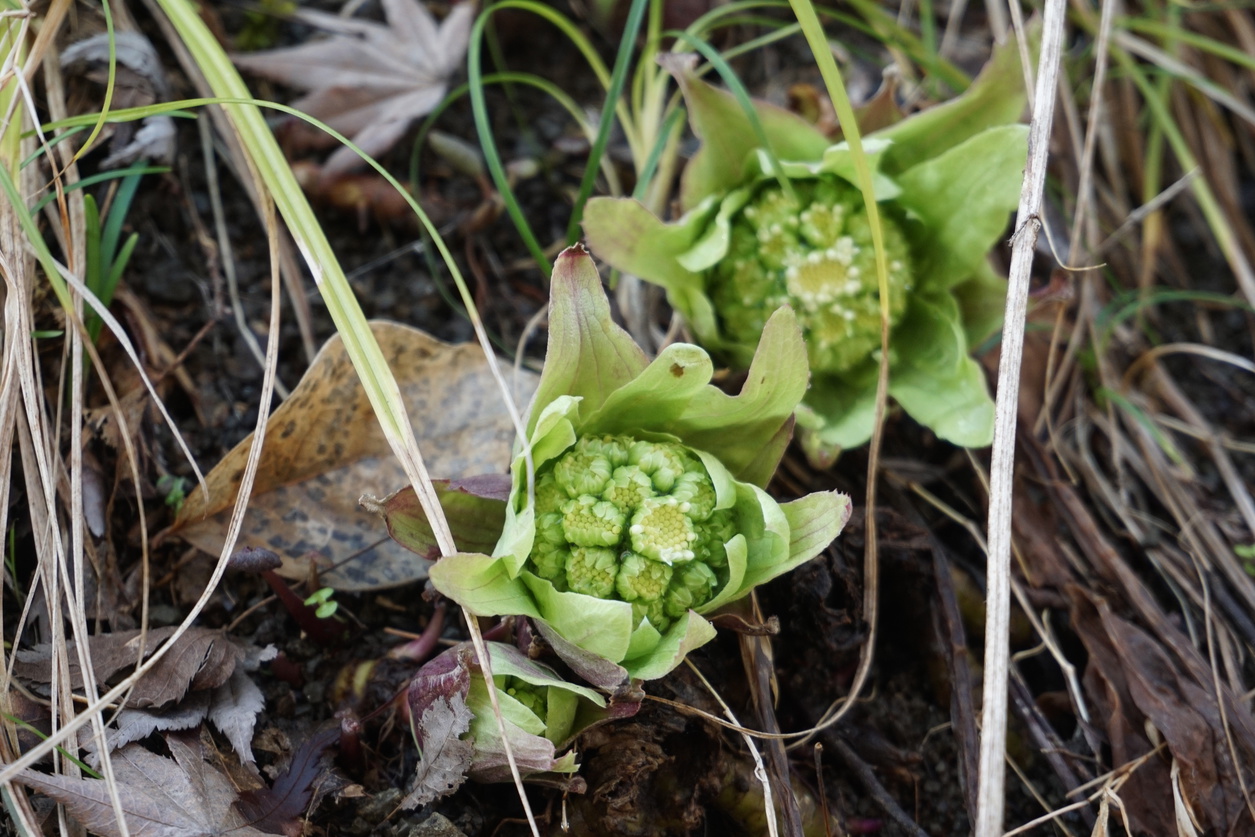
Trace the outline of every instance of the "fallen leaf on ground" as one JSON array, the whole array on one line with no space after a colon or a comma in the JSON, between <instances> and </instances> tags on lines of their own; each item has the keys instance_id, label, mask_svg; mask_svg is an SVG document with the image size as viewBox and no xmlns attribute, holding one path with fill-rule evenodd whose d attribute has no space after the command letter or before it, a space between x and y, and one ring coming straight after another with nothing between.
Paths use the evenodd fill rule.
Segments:
<instances>
[{"instance_id":1,"label":"fallen leaf on ground","mask_svg":"<svg viewBox=\"0 0 1255 837\"><path fill-rule=\"evenodd\" d=\"M424 743L416 773L402 807L409 809L423 805L454 792L464 783L472 761L473 745L459 737L469 729L472 717L464 698L440 698L432 703L422 717L418 731Z\"/></svg>"},{"instance_id":2,"label":"fallen leaf on ground","mask_svg":"<svg viewBox=\"0 0 1255 837\"><path fill-rule=\"evenodd\" d=\"M232 806L238 794L225 773L205 761L199 743L171 735L165 739L174 759L163 758L133 743L114 754L112 761L119 796L128 831L134 837L216 837L229 834L233 837L260 837L266 833L248 825L243 815ZM92 832L109 837L122 834L105 781L43 774L26 769L17 780L64 805L74 818Z\"/></svg>"},{"instance_id":3,"label":"fallen leaf on ground","mask_svg":"<svg viewBox=\"0 0 1255 837\"><path fill-rule=\"evenodd\" d=\"M1211 679L1199 683L1171 651L1138 625L1116 614L1107 600L1074 585L1069 589L1074 598L1072 623L1091 657L1084 676L1094 718L1102 720L1115 767L1138 760L1154 748L1150 731L1167 746L1161 757L1150 757L1129 777L1120 794L1134 827L1152 833L1179 815L1173 794L1178 792L1202 821L1207 833L1240 833L1231 829L1233 823L1249 820L1249 810L1242 796L1242 772L1255 761L1255 735L1235 696L1224 692L1221 698L1231 707L1222 715ZM1174 778L1170 765L1179 773Z\"/></svg>"},{"instance_id":4,"label":"fallen leaf on ground","mask_svg":"<svg viewBox=\"0 0 1255 837\"><path fill-rule=\"evenodd\" d=\"M182 699L187 692L217 688L231 676L244 651L220 631L194 627L183 634L152 670L140 679L130 694L128 705L136 708L159 707ZM141 662L141 632L137 630L100 635L91 638L89 656L96 681L103 684L116 674ZM18 651L14 672L19 677L43 683L50 682L52 647L42 643L31 649ZM143 644L143 659L147 659L174 631L173 626L148 631ZM73 641L67 644L72 688L82 691L83 679Z\"/></svg>"},{"instance_id":5,"label":"fallen leaf on ground","mask_svg":"<svg viewBox=\"0 0 1255 837\"><path fill-rule=\"evenodd\" d=\"M172 649L132 688L126 707L119 711L106 733L106 746L111 752L155 732L190 729L207 719L226 736L243 762L253 762L251 742L256 716L264 706L264 696L247 673L275 655L273 647L263 650L242 648L220 631L194 627L183 634ZM91 637L88 651L97 684L106 684L118 674L127 675L140 660L140 631L128 631ZM51 681L52 651L48 644L18 651L13 674L34 684L45 685ZM143 648L145 660L175 631L169 627L149 631ZM84 685L73 641L67 647L72 687L81 693ZM91 765L100 762L96 739L88 729L79 739Z\"/></svg>"},{"instance_id":6,"label":"fallen leaf on ground","mask_svg":"<svg viewBox=\"0 0 1255 837\"><path fill-rule=\"evenodd\" d=\"M291 578L307 578L314 559L323 585L342 590L367 590L399 585L426 578L428 563L394 542L380 518L358 507L361 495L387 496L409 481L395 460L339 337L333 337L322 349L296 389L269 419L264 449L239 545L270 548L285 560L279 573ZM507 471L514 433L487 360L477 344L446 344L416 329L394 323L374 322L371 327L385 358L396 377L429 473L435 476L465 477ZM252 436L237 445L207 476L208 496L196 488L184 505L174 527L179 535L208 553L220 552ZM516 377L506 369L505 376L521 409L535 390L537 375L525 371Z\"/></svg>"},{"instance_id":7,"label":"fallen leaf on ground","mask_svg":"<svg viewBox=\"0 0 1255 837\"><path fill-rule=\"evenodd\" d=\"M432 111L446 95L450 76L457 70L465 54L475 10L472 2L455 5L439 26L419 0L381 0L388 25L313 11L300 11L295 18L332 33L328 39L309 42L296 47L232 56L240 68L310 92L292 104L294 108L318 119L347 136L365 153L375 158L393 146L414 120ZM363 164L352 150L344 146L333 153L322 169L324 177L347 172Z\"/></svg>"},{"instance_id":8,"label":"fallen leaf on ground","mask_svg":"<svg viewBox=\"0 0 1255 837\"><path fill-rule=\"evenodd\" d=\"M324 759L325 752L339 740L340 729L338 725L315 734L303 743L293 755L287 769L276 778L272 787L241 792L235 806L248 823L267 832L287 834L300 832L299 819L314 803L315 787L326 788L324 779L329 768Z\"/></svg>"},{"instance_id":9,"label":"fallen leaf on ground","mask_svg":"<svg viewBox=\"0 0 1255 837\"><path fill-rule=\"evenodd\" d=\"M424 666L409 683L407 694L407 703L412 730L420 752L420 760L406 796L401 804L403 808L410 809L427 804L457 790L465 781L473 760L474 748L472 743L461 738L470 728L472 716L466 702L470 684L469 651L464 648L455 652L447 652Z\"/></svg>"}]
</instances>

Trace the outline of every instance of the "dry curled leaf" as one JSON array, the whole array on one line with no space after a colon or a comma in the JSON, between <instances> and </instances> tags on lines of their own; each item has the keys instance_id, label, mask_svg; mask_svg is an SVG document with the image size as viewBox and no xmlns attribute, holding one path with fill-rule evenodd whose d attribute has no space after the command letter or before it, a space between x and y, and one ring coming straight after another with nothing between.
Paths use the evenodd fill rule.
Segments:
<instances>
[{"instance_id":1,"label":"dry curled leaf","mask_svg":"<svg viewBox=\"0 0 1255 837\"><path fill-rule=\"evenodd\" d=\"M454 6L439 25L419 0L382 0L388 25L312 11L300 11L296 18L331 33L330 38L288 48L234 56L236 64L246 70L310 92L292 104L297 108L349 137L365 154L375 157L391 148L414 120L430 112L446 96L449 79L465 57L475 4L468 2ZM325 162L324 176L343 174L361 165L360 159L350 148L340 148Z\"/></svg>"},{"instance_id":2,"label":"dry curled leaf","mask_svg":"<svg viewBox=\"0 0 1255 837\"><path fill-rule=\"evenodd\" d=\"M166 742L174 759L163 758L133 743L114 754L112 761L122 813L131 837L261 837L266 833L250 826L232 804L237 799L237 791L224 773L204 760L199 743L168 735ZM92 832L109 837L122 834L105 781L43 774L28 770L22 773L18 781L64 805L74 818Z\"/></svg>"},{"instance_id":3,"label":"dry curled leaf","mask_svg":"<svg viewBox=\"0 0 1255 837\"><path fill-rule=\"evenodd\" d=\"M239 544L269 548L285 559L280 574L295 578L307 576L314 557L324 585L344 590L366 590L398 585L425 578L428 564L391 540L381 519L357 506L361 495L386 496L408 482L395 460L339 337L333 337L322 349L292 395L269 419L266 441ZM468 476L506 471L514 432L486 359L477 344L446 344L416 329L394 323L374 322L371 329L398 383L428 470L434 476ZM208 496L195 489L184 505L175 526L179 535L209 553L219 553L252 436L233 449L207 476ZM517 404L525 404L535 389L536 375L526 371L516 377L506 371Z\"/></svg>"},{"instance_id":4,"label":"dry curled leaf","mask_svg":"<svg viewBox=\"0 0 1255 837\"><path fill-rule=\"evenodd\" d=\"M418 734L424 743L416 773L402 807L409 809L423 805L454 792L464 783L472 762L473 744L460 738L470 727L472 716L462 696L441 697L432 702L423 714L419 723Z\"/></svg>"},{"instance_id":5,"label":"dry curled leaf","mask_svg":"<svg viewBox=\"0 0 1255 837\"><path fill-rule=\"evenodd\" d=\"M275 655L275 649L246 649L237 645L221 632L193 627L181 636L174 647L135 685L125 706L114 715L106 732L105 745L110 752L157 732L191 729L208 719L229 741L244 762L253 762L251 742L257 714L265 707L263 694L247 673ZM97 684L104 684L128 674L140 660L140 631L128 631L91 637L88 650ZM51 646L43 645L17 652L14 674L37 688L49 684L53 667ZM143 647L143 658L150 656L175 629L163 628L149 631ZM99 764L98 742L91 731L84 728L79 739L91 765ZM72 686L81 692L84 684L72 641L67 646Z\"/></svg>"},{"instance_id":6,"label":"dry curled leaf","mask_svg":"<svg viewBox=\"0 0 1255 837\"><path fill-rule=\"evenodd\" d=\"M473 743L460 738L470 729L472 714L467 706L467 696L470 686L470 651L463 646L455 650L448 651L429 662L412 678L407 688L406 708L413 735L420 752L420 761L401 807L408 809L427 804L456 790L465 780L474 758Z\"/></svg>"},{"instance_id":7,"label":"dry curled leaf","mask_svg":"<svg viewBox=\"0 0 1255 837\"><path fill-rule=\"evenodd\" d=\"M136 685L130 694L128 705L134 708L161 707L180 700L190 691L216 689L229 679L245 652L220 631L193 627L180 636L176 643ZM133 667L153 653L175 631L173 627L150 630L144 637L139 630L100 635L90 638L90 658L97 683L106 683L116 674ZM44 644L18 652L14 672L18 677L47 684L51 679L52 647ZM75 643L70 642L67 647L72 688L82 691L83 678L74 649Z\"/></svg>"},{"instance_id":8,"label":"dry curled leaf","mask_svg":"<svg viewBox=\"0 0 1255 837\"><path fill-rule=\"evenodd\" d=\"M169 85L160 58L151 42L138 31L119 31L114 33L101 33L77 42L65 49L60 56L61 65L72 74L78 74L102 86L110 82L110 65L114 71L112 107L120 109L148 105L169 99ZM137 123L121 122L109 127L112 132L111 152L101 165L106 169L127 165L142 158L162 164L171 162L175 154L176 133L173 118L156 113Z\"/></svg>"},{"instance_id":9,"label":"dry curled leaf","mask_svg":"<svg viewBox=\"0 0 1255 837\"><path fill-rule=\"evenodd\" d=\"M339 740L339 725L317 732L303 743L292 756L287 768L275 779L272 787L242 791L234 806L244 815L247 822L267 832L283 834L301 833L300 817L316 804L316 795L329 787L328 776L331 769L326 752Z\"/></svg>"}]
</instances>

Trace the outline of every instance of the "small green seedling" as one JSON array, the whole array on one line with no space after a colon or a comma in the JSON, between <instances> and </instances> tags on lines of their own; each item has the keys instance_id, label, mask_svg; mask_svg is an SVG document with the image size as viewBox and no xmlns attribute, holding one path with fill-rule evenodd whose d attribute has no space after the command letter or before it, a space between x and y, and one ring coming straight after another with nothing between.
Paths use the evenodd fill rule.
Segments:
<instances>
[{"instance_id":1,"label":"small green seedling","mask_svg":"<svg viewBox=\"0 0 1255 837\"><path fill-rule=\"evenodd\" d=\"M176 515L180 512L187 495L187 490L189 483L187 479L166 474L158 478L156 485L157 491L164 495L164 504L173 510Z\"/></svg>"},{"instance_id":2,"label":"small green seedling","mask_svg":"<svg viewBox=\"0 0 1255 837\"><path fill-rule=\"evenodd\" d=\"M102 221L96 201L91 195L84 196L86 240L86 267L84 279L87 286L106 307L110 304L139 238L138 233L133 233L122 242L122 227L143 174L133 173L122 177L107 216ZM86 317L86 326L93 343L99 336L104 321L93 311Z\"/></svg>"},{"instance_id":3,"label":"small green seedling","mask_svg":"<svg viewBox=\"0 0 1255 837\"><path fill-rule=\"evenodd\" d=\"M302 602L307 606L316 608L315 613L319 619L325 619L333 617L338 609L338 603L334 599L335 590L329 587L325 587L316 591Z\"/></svg>"},{"instance_id":4,"label":"small green seedling","mask_svg":"<svg viewBox=\"0 0 1255 837\"><path fill-rule=\"evenodd\" d=\"M1248 544L1246 545L1236 545L1233 547L1235 555L1242 560L1244 570L1250 575L1255 576L1255 544Z\"/></svg>"}]
</instances>

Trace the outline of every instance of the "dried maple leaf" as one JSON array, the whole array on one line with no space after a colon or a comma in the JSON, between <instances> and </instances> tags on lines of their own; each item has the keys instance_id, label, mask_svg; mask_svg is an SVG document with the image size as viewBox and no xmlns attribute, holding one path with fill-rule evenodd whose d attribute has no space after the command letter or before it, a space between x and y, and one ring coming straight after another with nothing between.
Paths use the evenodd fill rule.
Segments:
<instances>
[{"instance_id":1,"label":"dried maple leaf","mask_svg":"<svg viewBox=\"0 0 1255 837\"><path fill-rule=\"evenodd\" d=\"M249 824L270 833L281 834L301 833L300 817L315 803L316 792L320 793L333 783L327 781L330 767L325 756L326 751L337 743L341 731L337 725L318 732L304 742L292 756L288 768L276 778L272 787L241 792L235 806Z\"/></svg>"},{"instance_id":2,"label":"dried maple leaf","mask_svg":"<svg viewBox=\"0 0 1255 837\"><path fill-rule=\"evenodd\" d=\"M261 837L266 833L247 824L242 814L233 807L237 793L229 778L219 770L205 761L198 742L170 735L166 740L174 760L163 758L135 744L129 745L114 754L112 761L122 810L130 835L141 837ZM121 834L105 781L43 774L27 770L17 780L64 805L69 812L90 831L109 837Z\"/></svg>"},{"instance_id":3,"label":"dried maple leaf","mask_svg":"<svg viewBox=\"0 0 1255 837\"><path fill-rule=\"evenodd\" d=\"M207 719L226 737L242 761L251 764L254 760L251 744L257 715L264 707L264 695L244 670L238 668L227 681L213 690L192 692L179 702L164 709L124 709L118 712L106 734L106 747L110 752L132 742L141 740L154 732L192 729ZM87 761L92 767L99 764L98 742L89 727L80 732L80 744L87 754Z\"/></svg>"},{"instance_id":4,"label":"dried maple leaf","mask_svg":"<svg viewBox=\"0 0 1255 837\"><path fill-rule=\"evenodd\" d=\"M465 56L475 5L469 2L456 5L439 25L419 0L382 0L387 25L311 11L298 12L296 18L330 32L331 38L294 47L233 56L237 66L295 88L311 91L292 105L346 135L368 155L377 156L391 148L414 120L430 112L446 95L449 78ZM360 159L351 149L339 148L323 167L323 177L342 174L360 165Z\"/></svg>"},{"instance_id":5,"label":"dried maple leaf","mask_svg":"<svg viewBox=\"0 0 1255 837\"><path fill-rule=\"evenodd\" d=\"M127 702L133 708L160 707L180 700L190 691L214 689L226 682L246 652L221 632L194 626L180 636L175 645L136 685ZM140 650L146 660L174 631L173 626L149 630L145 636L138 629L90 637L90 658L97 683L105 683L116 674L140 663ZM46 643L29 650L18 651L15 672L17 676L44 683L50 682L52 650ZM74 651L75 643L67 644L73 688L82 690L83 680Z\"/></svg>"},{"instance_id":6,"label":"dried maple leaf","mask_svg":"<svg viewBox=\"0 0 1255 837\"><path fill-rule=\"evenodd\" d=\"M258 649L239 646L221 631L193 627L183 634L161 660L134 686L125 708L118 712L104 741L110 751L159 731L190 729L208 718L228 739L243 761L252 763L251 742L256 716L264 706L264 696L247 674L275 656L274 648ZM141 648L146 659L175 631L172 627L150 630L141 647L139 631L118 632L89 638L89 653L96 682L103 684L131 670L139 661ZM39 690L51 681L52 649L46 644L18 651L13 673ZM67 644L72 688L80 691L84 682L74 650L74 641ZM80 742L93 765L99 762L96 738L85 731Z\"/></svg>"}]
</instances>

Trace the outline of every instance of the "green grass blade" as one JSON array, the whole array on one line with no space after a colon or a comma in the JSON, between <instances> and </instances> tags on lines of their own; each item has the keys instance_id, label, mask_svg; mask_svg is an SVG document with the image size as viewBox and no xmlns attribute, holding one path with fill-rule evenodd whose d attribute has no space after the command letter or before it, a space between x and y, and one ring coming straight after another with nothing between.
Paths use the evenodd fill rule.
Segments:
<instances>
[{"instance_id":1,"label":"green grass blade","mask_svg":"<svg viewBox=\"0 0 1255 837\"><path fill-rule=\"evenodd\" d=\"M20 168L24 168L39 159L60 143L85 130L87 126L80 126L63 132L39 144L36 149L21 161ZM49 129L49 125L44 127L45 132Z\"/></svg>"},{"instance_id":2,"label":"green grass blade","mask_svg":"<svg viewBox=\"0 0 1255 837\"><path fill-rule=\"evenodd\" d=\"M123 225L128 214L142 176L132 173L123 178L116 192L102 231L101 240L101 261L104 266L111 266L114 262ZM108 304L108 299L101 298Z\"/></svg>"},{"instance_id":3,"label":"green grass blade","mask_svg":"<svg viewBox=\"0 0 1255 837\"><path fill-rule=\"evenodd\" d=\"M94 197L90 195L84 195L84 225L86 249L84 275L84 280L89 288L99 296L100 278L103 272L101 253L101 228L98 208Z\"/></svg>"},{"instance_id":4,"label":"green grass blade","mask_svg":"<svg viewBox=\"0 0 1255 837\"><path fill-rule=\"evenodd\" d=\"M1202 213L1218 245L1237 278L1238 284L1248 301L1255 305L1255 271L1245 257L1235 231L1205 177L1196 177L1191 182L1191 189ZM1147 75L1127 51L1113 47L1112 53L1126 74L1138 88L1145 101L1155 126L1162 131L1182 171L1191 171L1199 165L1182 131Z\"/></svg>"},{"instance_id":5,"label":"green grass blade","mask_svg":"<svg viewBox=\"0 0 1255 837\"><path fill-rule=\"evenodd\" d=\"M1122 394L1106 387L1100 387L1095 394L1098 399L1106 398L1127 414L1153 438L1156 444L1174 464L1192 471L1187 461L1178 448L1164 433L1145 411Z\"/></svg>"},{"instance_id":6,"label":"green grass blade","mask_svg":"<svg viewBox=\"0 0 1255 837\"><path fill-rule=\"evenodd\" d=\"M548 80L530 73L514 72L488 74L482 78L483 85L504 84L521 84L534 87L550 97L568 113L585 134L591 144L597 130L586 118L578 103L558 85ZM470 84L462 84L453 90L424 120L417 133L410 162L410 182L417 189L419 174L419 157L423 142L444 110L457 100L469 93ZM613 181L616 175L609 162L603 159L601 165L605 176Z\"/></svg>"},{"instance_id":7,"label":"green grass blade","mask_svg":"<svg viewBox=\"0 0 1255 837\"><path fill-rule=\"evenodd\" d=\"M791 200L795 200L795 194L791 183L772 149L747 90L725 59L709 44L687 32L676 32L677 37L690 45L715 68L743 110L754 131L760 147L768 159L772 172L785 194Z\"/></svg>"},{"instance_id":8,"label":"green grass blade","mask_svg":"<svg viewBox=\"0 0 1255 837\"><path fill-rule=\"evenodd\" d=\"M76 161L89 151L92 145L106 123L108 113L111 107L115 90L117 63L115 31L109 0L102 0L101 7L108 37L108 67L102 107L90 134L75 156Z\"/></svg>"},{"instance_id":9,"label":"green grass blade","mask_svg":"<svg viewBox=\"0 0 1255 837\"><path fill-rule=\"evenodd\" d=\"M196 114L180 107L173 107L170 101L155 104L122 109L114 109L105 114L105 124L143 120L151 116L169 116L175 118L196 118ZM44 133L66 129L89 127L95 125L100 116L97 112L68 117L58 121L41 124L40 130ZM207 100L189 100L201 106ZM50 145L51 146L65 137L58 136ZM33 130L22 136L34 135Z\"/></svg>"},{"instance_id":10,"label":"green grass blade","mask_svg":"<svg viewBox=\"0 0 1255 837\"><path fill-rule=\"evenodd\" d=\"M103 776L63 747L54 748L66 759L72 762L87 776L94 779L103 779ZM47 740L49 736L26 720L11 714L6 713L1 716L7 721L28 731L41 740Z\"/></svg>"},{"instance_id":11,"label":"green grass blade","mask_svg":"<svg viewBox=\"0 0 1255 837\"><path fill-rule=\"evenodd\" d=\"M637 182L632 197L644 203L651 182L656 172L666 147L680 129L684 115L684 111L676 106L668 113L659 132L651 152L638 176Z\"/></svg>"},{"instance_id":12,"label":"green grass blade","mask_svg":"<svg viewBox=\"0 0 1255 837\"><path fill-rule=\"evenodd\" d=\"M1216 56L1235 65L1255 72L1255 56L1242 50L1181 27L1179 23L1167 23L1147 17L1128 17L1117 20L1116 27L1155 36L1164 41L1175 40Z\"/></svg>"},{"instance_id":13,"label":"green grass blade","mask_svg":"<svg viewBox=\"0 0 1255 837\"><path fill-rule=\"evenodd\" d=\"M467 55L468 69L468 81L474 121L487 168L496 188L501 195L507 212L529 252L544 276L549 277L552 272L552 265L526 218L509 183L496 143L484 93L484 85L482 69L482 46L485 28L492 13L508 5L503 3L481 13L473 26Z\"/></svg>"},{"instance_id":14,"label":"green grass blade","mask_svg":"<svg viewBox=\"0 0 1255 837\"><path fill-rule=\"evenodd\" d=\"M139 233L132 233L123 244L115 261L104 263L109 265L109 269L97 294L103 304L107 306L111 303L119 283L139 238ZM99 336L104 324L99 316L93 312L88 316L86 325L90 339L95 342Z\"/></svg>"},{"instance_id":15,"label":"green grass blade","mask_svg":"<svg viewBox=\"0 0 1255 837\"><path fill-rule=\"evenodd\" d=\"M496 188L501 195L507 212L536 263L547 278L552 271L552 265L526 219L511 188L495 141L484 95L484 77L482 69L482 49L487 22L495 12L506 9L516 9L534 13L556 26L580 51L603 87L611 88L612 77L590 42L565 16L553 9L530 0L506 0L481 13L473 26L467 57L469 85L473 114L487 168ZM587 169L595 173L597 165L593 160ZM608 99L612 107L615 99Z\"/></svg>"},{"instance_id":16,"label":"green grass blade","mask_svg":"<svg viewBox=\"0 0 1255 837\"><path fill-rule=\"evenodd\" d=\"M570 218L567 231L567 245L574 244L578 239L584 206L591 195L595 183L598 166L604 154L613 125L618 103L627 77L634 46L649 0L633 0L619 47L602 111L597 135L590 150L590 155Z\"/></svg>"},{"instance_id":17,"label":"green grass blade","mask_svg":"<svg viewBox=\"0 0 1255 837\"><path fill-rule=\"evenodd\" d=\"M67 193L119 178L128 175L158 174L170 172L170 167L137 164L125 169L98 173L81 179L75 183L63 186L63 192ZM56 192L49 192L39 199L31 208L32 214L38 214L43 208L57 197Z\"/></svg>"},{"instance_id":18,"label":"green grass blade","mask_svg":"<svg viewBox=\"0 0 1255 837\"><path fill-rule=\"evenodd\" d=\"M1255 307L1229 294L1197 290L1181 290L1165 288L1152 288L1145 291L1138 289L1123 292L1112 300L1098 312L1095 318L1095 325L1099 331L1099 343L1104 346L1113 330L1121 323L1141 313L1148 308L1163 304L1178 302L1201 303L1222 308L1232 308L1255 314Z\"/></svg>"}]
</instances>

